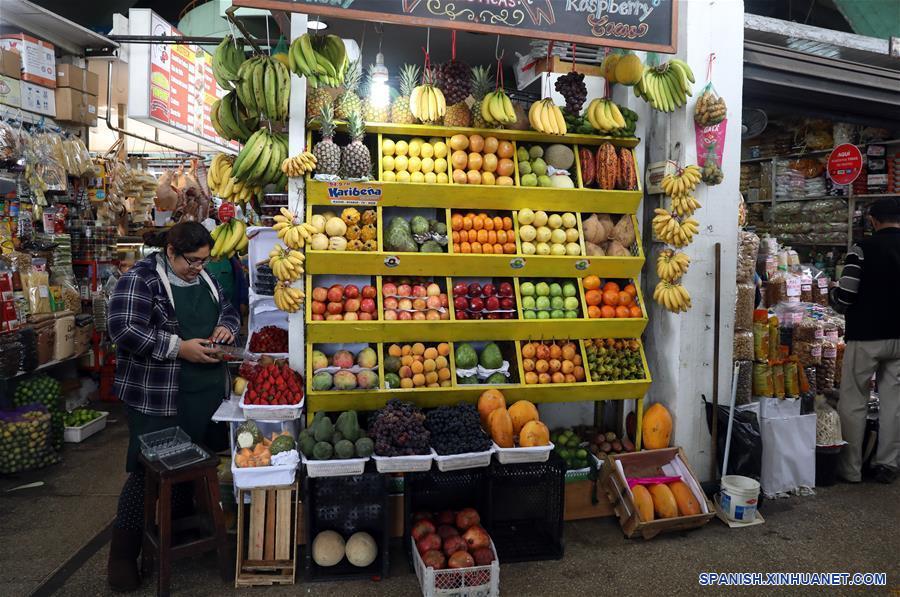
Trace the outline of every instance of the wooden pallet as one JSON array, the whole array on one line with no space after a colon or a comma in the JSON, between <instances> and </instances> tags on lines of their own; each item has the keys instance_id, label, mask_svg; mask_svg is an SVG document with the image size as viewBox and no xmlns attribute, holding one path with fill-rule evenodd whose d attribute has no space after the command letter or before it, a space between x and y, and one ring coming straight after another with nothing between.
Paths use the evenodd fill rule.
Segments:
<instances>
[{"instance_id":1,"label":"wooden pallet","mask_svg":"<svg viewBox=\"0 0 900 597\"><path fill-rule=\"evenodd\" d=\"M296 573L296 541L295 534L299 517L299 500L298 483L290 486L241 490L238 497L237 548L235 587L262 586L281 584L294 584ZM245 498L249 494L250 504L245 503Z\"/></svg>"}]
</instances>

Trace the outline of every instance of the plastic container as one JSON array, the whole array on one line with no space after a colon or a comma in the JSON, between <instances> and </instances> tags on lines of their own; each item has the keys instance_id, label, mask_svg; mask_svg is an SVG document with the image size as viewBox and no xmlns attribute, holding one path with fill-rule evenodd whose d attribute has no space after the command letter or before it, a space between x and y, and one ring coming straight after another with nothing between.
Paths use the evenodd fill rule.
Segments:
<instances>
[{"instance_id":1,"label":"plastic container","mask_svg":"<svg viewBox=\"0 0 900 597\"><path fill-rule=\"evenodd\" d=\"M426 567L418 551L415 547L413 540L410 536L409 541L411 548L413 566L424 597L446 596L461 597L490 597L499 595L499 562L496 549L492 541L491 547L496 557L490 565L451 569L436 570L431 567Z\"/></svg>"},{"instance_id":2,"label":"plastic container","mask_svg":"<svg viewBox=\"0 0 900 597\"><path fill-rule=\"evenodd\" d=\"M441 455L435 454L434 459L440 471L450 471L485 467L489 466L491 461L491 456L494 452L493 447L487 451L448 455Z\"/></svg>"},{"instance_id":3,"label":"plastic container","mask_svg":"<svg viewBox=\"0 0 900 597\"><path fill-rule=\"evenodd\" d=\"M280 405L276 406L260 405L252 405L246 404L244 400L246 392L241 395L239 404L243 411L244 416L248 419L273 421L284 420L291 420L299 418L302 414L302 410L305 402L305 398L299 403L295 405Z\"/></svg>"},{"instance_id":4,"label":"plastic container","mask_svg":"<svg viewBox=\"0 0 900 597\"><path fill-rule=\"evenodd\" d=\"M109 412L100 411L100 416L85 424L77 427L65 427L63 440L68 443L79 443L102 430L106 427L107 420Z\"/></svg>"},{"instance_id":5,"label":"plastic container","mask_svg":"<svg viewBox=\"0 0 900 597\"><path fill-rule=\"evenodd\" d=\"M232 457L231 469L234 486L239 489L250 489L264 487L286 486L294 484L297 468L296 464L288 465L278 465L240 468L236 466L234 457Z\"/></svg>"},{"instance_id":6,"label":"plastic container","mask_svg":"<svg viewBox=\"0 0 900 597\"><path fill-rule=\"evenodd\" d=\"M139 436L141 451L145 458L151 461L155 461L188 448L192 443L190 436L180 428L176 426L145 434Z\"/></svg>"},{"instance_id":7,"label":"plastic container","mask_svg":"<svg viewBox=\"0 0 900 597\"><path fill-rule=\"evenodd\" d=\"M359 475L363 473L367 462L371 459L368 457L362 458L342 459L320 460L308 460L301 452L301 460L306 469L307 476L315 478L324 477L332 477L354 475Z\"/></svg>"},{"instance_id":8,"label":"plastic container","mask_svg":"<svg viewBox=\"0 0 900 597\"><path fill-rule=\"evenodd\" d=\"M759 482L751 478L738 475L727 475L722 477L721 484L720 505L727 518L735 522L752 522L756 517L760 486Z\"/></svg>"},{"instance_id":9,"label":"plastic container","mask_svg":"<svg viewBox=\"0 0 900 597\"><path fill-rule=\"evenodd\" d=\"M554 444L550 442L547 446L508 448L501 448L494 442L493 448L498 460L501 464L509 464L546 462L550 454L554 448Z\"/></svg>"},{"instance_id":10,"label":"plastic container","mask_svg":"<svg viewBox=\"0 0 900 597\"><path fill-rule=\"evenodd\" d=\"M362 475L325 478L305 478L303 482L303 507L305 543L303 555L307 581L332 581L337 580L383 578L389 575L390 513L389 506L388 477L375 473L370 465ZM342 536L346 542L352 534L360 531L370 533L378 546L378 556L368 567L355 567L345 558L335 566L321 567L312 560L310 547L316 535L324 530L333 530Z\"/></svg>"},{"instance_id":11,"label":"plastic container","mask_svg":"<svg viewBox=\"0 0 900 597\"><path fill-rule=\"evenodd\" d=\"M400 456L398 457L386 457L373 454L372 457L375 461L377 469L379 473L396 473L419 472L425 472L430 470L436 454L432 448L430 453L426 455Z\"/></svg>"},{"instance_id":12,"label":"plastic container","mask_svg":"<svg viewBox=\"0 0 900 597\"><path fill-rule=\"evenodd\" d=\"M816 470L815 483L817 487L830 486L835 485L837 478L837 467L842 449L844 445L838 445L834 446L816 446Z\"/></svg>"}]
</instances>

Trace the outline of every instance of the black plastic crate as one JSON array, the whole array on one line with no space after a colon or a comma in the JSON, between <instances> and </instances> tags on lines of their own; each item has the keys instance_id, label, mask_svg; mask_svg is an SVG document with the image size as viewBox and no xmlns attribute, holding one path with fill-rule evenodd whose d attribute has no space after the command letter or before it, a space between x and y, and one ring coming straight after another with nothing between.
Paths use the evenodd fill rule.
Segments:
<instances>
[{"instance_id":1,"label":"black plastic crate","mask_svg":"<svg viewBox=\"0 0 900 597\"><path fill-rule=\"evenodd\" d=\"M564 551L563 530L565 502L565 461L552 451L547 461L542 463L502 464L494 461L489 469L491 496L489 531L496 547L500 561L505 563L553 559L562 559Z\"/></svg>"},{"instance_id":2,"label":"black plastic crate","mask_svg":"<svg viewBox=\"0 0 900 597\"><path fill-rule=\"evenodd\" d=\"M303 478L303 501L305 542L303 553L306 577L307 581L330 581L366 578L377 579L388 577L389 571L390 521L388 497L388 478L376 472L373 462L369 462L363 475L354 476ZM334 530L347 541L354 532L363 531L369 533L378 544L378 555L373 563L363 568L350 564L345 557L339 564L331 567L319 567L312 559L311 548L313 540L320 531Z\"/></svg>"},{"instance_id":3,"label":"black plastic crate","mask_svg":"<svg viewBox=\"0 0 900 597\"><path fill-rule=\"evenodd\" d=\"M404 534L403 543L409 559L410 568L413 569L410 538L412 514L422 511L435 513L445 509L457 511L467 507L476 508L481 518L481 524L490 533L490 493L488 468L467 469L443 472L434 467L429 472L404 474Z\"/></svg>"}]
</instances>

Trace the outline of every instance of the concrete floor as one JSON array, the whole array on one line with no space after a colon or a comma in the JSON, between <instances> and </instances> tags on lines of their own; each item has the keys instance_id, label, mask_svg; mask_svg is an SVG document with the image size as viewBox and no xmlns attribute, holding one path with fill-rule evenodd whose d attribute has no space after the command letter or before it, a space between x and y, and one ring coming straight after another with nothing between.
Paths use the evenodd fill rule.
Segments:
<instances>
[{"instance_id":1,"label":"concrete floor","mask_svg":"<svg viewBox=\"0 0 900 597\"><path fill-rule=\"evenodd\" d=\"M502 594L519 596L572 595L693 595L698 593L738 595L865 594L888 595L900 593L900 482L890 486L871 484L837 486L819 489L816 496L767 502L764 511L766 524L733 531L715 519L700 530L657 537L650 541L624 539L615 519L609 518L566 523L566 556L558 561L501 565ZM124 478L123 465L126 436L123 418L115 410L109 428L81 445L67 445L64 463L46 470L0 479L0 563L0 596L51 594L67 596L108 595L105 578L107 543L94 550L89 541L109 524L115 512L117 494ZM887 572L887 588L703 588L698 591L698 573L703 571L802 572ZM388 595L394 597L422 594L399 546L392 551L391 577L378 582L303 583L290 587L255 588L256 593L271 595L311 594L325 596ZM239 593L218 578L213 556L174 565L172 594L199 596ZM45 486L6 493L10 488L33 481L45 481ZM154 577L145 581L137 595L155 595ZM87 557L74 566L70 558L80 550Z\"/></svg>"}]
</instances>

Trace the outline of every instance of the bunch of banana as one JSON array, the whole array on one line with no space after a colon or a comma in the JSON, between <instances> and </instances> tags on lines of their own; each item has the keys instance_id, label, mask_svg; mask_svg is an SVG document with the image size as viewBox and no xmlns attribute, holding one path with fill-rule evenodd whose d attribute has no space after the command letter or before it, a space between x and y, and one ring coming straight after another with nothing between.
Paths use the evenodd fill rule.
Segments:
<instances>
[{"instance_id":1,"label":"bunch of banana","mask_svg":"<svg viewBox=\"0 0 900 597\"><path fill-rule=\"evenodd\" d=\"M436 86L429 84L424 84L415 87L410 95L409 103L410 111L414 117L424 122L433 122L443 118L446 112L446 101L443 92Z\"/></svg>"},{"instance_id":2,"label":"bunch of banana","mask_svg":"<svg viewBox=\"0 0 900 597\"><path fill-rule=\"evenodd\" d=\"M207 184L212 195L220 198L224 201L241 205L247 203L255 196L261 195L263 190L261 185L253 185L237 180L233 177L232 167L234 160L231 156L221 153L214 157L207 172Z\"/></svg>"},{"instance_id":3,"label":"bunch of banana","mask_svg":"<svg viewBox=\"0 0 900 597\"><path fill-rule=\"evenodd\" d=\"M655 67L645 66L642 78L633 88L635 96L640 97L649 103L654 109L665 112L672 112L686 103L686 97L692 95L691 85L695 80L691 69L686 63L678 59L672 59L668 62Z\"/></svg>"},{"instance_id":4,"label":"bunch of banana","mask_svg":"<svg viewBox=\"0 0 900 597\"><path fill-rule=\"evenodd\" d=\"M279 214L274 217L275 223L272 228L278 233L278 238L285 242L288 247L292 249L302 249L307 241L318 231L311 223L297 223L297 219L295 214L287 208L282 207Z\"/></svg>"},{"instance_id":5,"label":"bunch of banana","mask_svg":"<svg viewBox=\"0 0 900 597\"><path fill-rule=\"evenodd\" d=\"M552 100L548 98L534 102L529 110L528 117L532 129L545 134L564 135L567 133L567 124L560 108Z\"/></svg>"},{"instance_id":6,"label":"bunch of banana","mask_svg":"<svg viewBox=\"0 0 900 597\"><path fill-rule=\"evenodd\" d=\"M686 194L684 195L673 195L671 198L671 202L672 210L679 216L691 216L696 210L701 208L703 206L692 195Z\"/></svg>"},{"instance_id":7,"label":"bunch of banana","mask_svg":"<svg viewBox=\"0 0 900 597\"><path fill-rule=\"evenodd\" d=\"M280 169L281 164L288 155L288 144L287 137L280 133L271 133L268 128L264 127L255 132L240 151L233 164L232 171L233 178L251 185L261 185L273 184L279 189L285 189L287 185L287 177Z\"/></svg>"},{"instance_id":8,"label":"bunch of banana","mask_svg":"<svg viewBox=\"0 0 900 597\"><path fill-rule=\"evenodd\" d=\"M289 177L301 177L314 170L317 164L317 159L315 155L308 151L304 151L296 156L287 158L281 163L281 171Z\"/></svg>"},{"instance_id":9,"label":"bunch of banana","mask_svg":"<svg viewBox=\"0 0 900 597\"><path fill-rule=\"evenodd\" d=\"M231 219L228 223L222 224L215 228L211 234L214 241L214 245L210 253L212 258L223 257L230 258L236 254L241 254L245 252L249 243L249 240L246 234L246 225L241 220Z\"/></svg>"},{"instance_id":10,"label":"bunch of banana","mask_svg":"<svg viewBox=\"0 0 900 597\"><path fill-rule=\"evenodd\" d=\"M483 99L481 104L480 111L483 118L488 124L495 125L506 125L516 123L517 117L512 102L503 89L497 89L496 91L486 94Z\"/></svg>"},{"instance_id":11,"label":"bunch of banana","mask_svg":"<svg viewBox=\"0 0 900 597\"><path fill-rule=\"evenodd\" d=\"M215 100L210 109L210 117L211 123L216 133L224 139L238 141L242 143L246 142L259 125L259 118L249 116L238 98L237 92L232 90L220 99Z\"/></svg>"},{"instance_id":12,"label":"bunch of banana","mask_svg":"<svg viewBox=\"0 0 900 597\"><path fill-rule=\"evenodd\" d=\"M701 179L701 172L698 166L694 165L688 165L674 173L665 175L661 182L662 187L665 193L671 197L687 195L693 192L696 188Z\"/></svg>"},{"instance_id":13,"label":"bunch of banana","mask_svg":"<svg viewBox=\"0 0 900 597\"><path fill-rule=\"evenodd\" d=\"M305 256L302 252L295 250L288 249L277 244L269 253L269 266L278 280L284 282L292 282L300 278L304 272L303 263Z\"/></svg>"},{"instance_id":14,"label":"bunch of banana","mask_svg":"<svg viewBox=\"0 0 900 597\"><path fill-rule=\"evenodd\" d=\"M664 242L679 248L686 246L692 242L693 236L697 234L699 230L699 222L691 217L680 219L667 210L658 208L654 210L656 215L652 221L654 231L659 239Z\"/></svg>"},{"instance_id":15,"label":"bunch of banana","mask_svg":"<svg viewBox=\"0 0 900 597\"><path fill-rule=\"evenodd\" d=\"M686 272L690 265L691 260L685 253L677 252L671 249L663 249L658 255L656 267L657 274L660 279L673 283L678 281Z\"/></svg>"},{"instance_id":16,"label":"bunch of banana","mask_svg":"<svg viewBox=\"0 0 900 597\"><path fill-rule=\"evenodd\" d=\"M689 294L682 284L674 283L665 280L661 280L654 289L653 297L655 301L671 312L675 313L686 312L691 308L691 299Z\"/></svg>"},{"instance_id":17,"label":"bunch of banana","mask_svg":"<svg viewBox=\"0 0 900 597\"><path fill-rule=\"evenodd\" d=\"M239 81L236 87L236 93L249 118L264 117L272 121L285 121L289 115L290 85L290 72L281 61L270 57L260 55L249 59L243 62L238 70Z\"/></svg>"},{"instance_id":18,"label":"bunch of banana","mask_svg":"<svg viewBox=\"0 0 900 597\"><path fill-rule=\"evenodd\" d=\"M235 88L235 85L240 79L238 72L241 65L245 60L245 55L243 49L243 41L239 46L233 35L226 35L217 47L213 54L212 63L212 69L215 80L222 89L231 90Z\"/></svg>"},{"instance_id":19,"label":"bunch of banana","mask_svg":"<svg viewBox=\"0 0 900 597\"><path fill-rule=\"evenodd\" d=\"M619 108L612 100L597 98L590 102L586 110L586 115L591 125L598 131L602 133L610 133L625 128L627 125L626 121Z\"/></svg>"},{"instance_id":20,"label":"bunch of banana","mask_svg":"<svg viewBox=\"0 0 900 597\"><path fill-rule=\"evenodd\" d=\"M306 77L310 85L315 88L321 85L326 86L336 87L342 84L349 62L343 41L339 36L334 35L318 36L314 37L307 33L294 40L291 45L288 55L290 70L299 76Z\"/></svg>"},{"instance_id":21,"label":"bunch of banana","mask_svg":"<svg viewBox=\"0 0 900 597\"><path fill-rule=\"evenodd\" d=\"M299 289L288 286L283 282L280 281L276 283L274 291L274 301L277 307L281 310L290 313L297 312L301 307L305 298L304 292Z\"/></svg>"}]
</instances>

